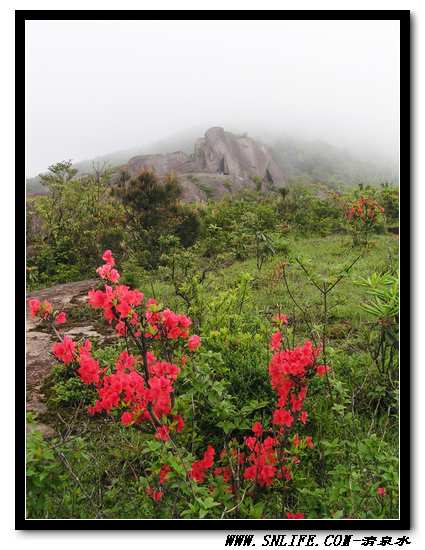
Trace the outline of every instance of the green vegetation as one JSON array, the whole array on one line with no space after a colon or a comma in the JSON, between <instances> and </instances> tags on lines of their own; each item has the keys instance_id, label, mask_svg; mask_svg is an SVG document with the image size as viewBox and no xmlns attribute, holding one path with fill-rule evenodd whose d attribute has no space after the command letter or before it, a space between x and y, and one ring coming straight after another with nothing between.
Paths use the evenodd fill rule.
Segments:
<instances>
[{"instance_id":1,"label":"green vegetation","mask_svg":"<svg viewBox=\"0 0 425 550\"><path fill-rule=\"evenodd\" d=\"M124 178L111 194L110 174L79 180L69 165L50 172L50 195L30 199L28 244L36 250L29 260L28 282L32 288L93 275L103 249L111 248L117 256L122 283L136 286L170 309L190 316L203 345L175 383L176 406L184 416L187 429L179 435L179 444L193 460L201 457L208 442L216 448L231 447L251 434L252 423L259 421L266 425L276 405L268 374L272 317L280 312L288 316L287 343L292 348L308 339L322 347L322 361L331 368L325 379L313 378L306 399L308 422L299 429L300 438L311 434L315 449L300 447L296 455L301 460L285 491L259 487L226 517L259 518L282 518L289 511L303 512L307 518L394 518L398 516L398 237L387 229L398 226L398 189L388 184L345 189L293 180L286 189L278 191L246 191L202 204L181 205L178 181L174 177L162 182L148 172L131 181ZM200 487L195 500L178 482L180 464L146 433L122 425L117 414L89 417L86 406L93 403L94 392L63 365L54 368L43 389L49 411L40 419L54 426L59 436L46 441L35 429L27 438L28 517L135 518L201 517L221 518L231 501L223 490L221 502L214 501L206 487ZM368 242L354 243L352 229L346 215L346 208L362 197L369 197L385 208L384 216L370 227ZM149 481L166 458L173 469L169 487L159 503L147 494ZM95 352L102 366L110 368L127 345L122 339ZM72 315L86 314L85 306L78 306ZM36 222L40 224L40 231L30 230ZM378 487L385 489L385 496L377 493Z\"/></svg>"}]
</instances>

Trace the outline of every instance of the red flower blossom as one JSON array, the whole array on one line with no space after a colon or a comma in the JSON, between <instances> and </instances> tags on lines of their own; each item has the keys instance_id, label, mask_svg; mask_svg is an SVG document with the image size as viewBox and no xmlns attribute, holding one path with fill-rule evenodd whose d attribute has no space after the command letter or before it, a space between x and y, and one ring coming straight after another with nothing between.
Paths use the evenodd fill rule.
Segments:
<instances>
[{"instance_id":1,"label":"red flower blossom","mask_svg":"<svg viewBox=\"0 0 425 550\"><path fill-rule=\"evenodd\" d=\"M80 355L78 360L80 367L77 371L82 381L87 384L98 384L100 377L100 366L97 360L92 357L90 353L90 345L91 347L90 341L86 340L89 344L80 348Z\"/></svg>"},{"instance_id":2,"label":"red flower blossom","mask_svg":"<svg viewBox=\"0 0 425 550\"><path fill-rule=\"evenodd\" d=\"M126 350L119 355L119 356L115 366L117 371L123 371L128 372L134 370L134 368L136 363L136 359L133 355L129 354Z\"/></svg>"},{"instance_id":3,"label":"red flower blossom","mask_svg":"<svg viewBox=\"0 0 425 550\"><path fill-rule=\"evenodd\" d=\"M306 411L302 411L300 415L300 421L304 424L306 424L308 417L308 413Z\"/></svg>"},{"instance_id":4,"label":"red flower blossom","mask_svg":"<svg viewBox=\"0 0 425 550\"><path fill-rule=\"evenodd\" d=\"M109 304L109 302L106 293L100 290L89 290L88 295L88 303L94 308L102 308Z\"/></svg>"},{"instance_id":5,"label":"red flower blossom","mask_svg":"<svg viewBox=\"0 0 425 550\"><path fill-rule=\"evenodd\" d=\"M285 409L278 409L274 411L273 416L273 424L280 425L284 425L288 427L290 427L291 426L293 422L293 418L289 411Z\"/></svg>"},{"instance_id":6,"label":"red flower blossom","mask_svg":"<svg viewBox=\"0 0 425 550\"><path fill-rule=\"evenodd\" d=\"M258 437L260 437L262 435L263 431L263 427L261 423L259 422L255 422L252 427L252 432Z\"/></svg>"},{"instance_id":7,"label":"red flower blossom","mask_svg":"<svg viewBox=\"0 0 425 550\"><path fill-rule=\"evenodd\" d=\"M111 267L115 265L115 259L113 258L111 250L107 250L103 253L102 258L107 264L111 266Z\"/></svg>"},{"instance_id":8,"label":"red flower blossom","mask_svg":"<svg viewBox=\"0 0 425 550\"><path fill-rule=\"evenodd\" d=\"M174 417L174 421L176 421L176 432L180 433L183 429L185 424L183 419L181 415L178 415Z\"/></svg>"},{"instance_id":9,"label":"red flower blossom","mask_svg":"<svg viewBox=\"0 0 425 550\"><path fill-rule=\"evenodd\" d=\"M290 519L304 519L304 513L300 512L297 513L287 512L287 518Z\"/></svg>"},{"instance_id":10,"label":"red flower blossom","mask_svg":"<svg viewBox=\"0 0 425 550\"><path fill-rule=\"evenodd\" d=\"M170 471L171 471L171 467L167 464L166 464L162 466L159 475L159 482L162 486L163 485L167 478Z\"/></svg>"},{"instance_id":11,"label":"red flower blossom","mask_svg":"<svg viewBox=\"0 0 425 550\"><path fill-rule=\"evenodd\" d=\"M281 332L276 332L272 334L270 342L270 348L272 351L276 351L280 349L282 341L282 336Z\"/></svg>"},{"instance_id":12,"label":"red flower blossom","mask_svg":"<svg viewBox=\"0 0 425 550\"><path fill-rule=\"evenodd\" d=\"M310 448L314 448L314 444L311 436L306 436L305 441L306 445Z\"/></svg>"},{"instance_id":13,"label":"red flower blossom","mask_svg":"<svg viewBox=\"0 0 425 550\"><path fill-rule=\"evenodd\" d=\"M162 499L163 493L163 491L162 490L156 491L152 488L150 486L146 489L146 493L155 501L158 502Z\"/></svg>"},{"instance_id":14,"label":"red flower blossom","mask_svg":"<svg viewBox=\"0 0 425 550\"><path fill-rule=\"evenodd\" d=\"M202 459L197 461L193 463L189 474L193 480L199 483L204 481L207 470L213 466L214 460L215 450L212 446L208 446L206 450Z\"/></svg>"},{"instance_id":15,"label":"red flower blossom","mask_svg":"<svg viewBox=\"0 0 425 550\"><path fill-rule=\"evenodd\" d=\"M57 314L54 321L56 325L63 324L67 321L67 317L65 312L61 312Z\"/></svg>"},{"instance_id":16,"label":"red flower blossom","mask_svg":"<svg viewBox=\"0 0 425 550\"><path fill-rule=\"evenodd\" d=\"M321 377L325 376L325 375L328 371L329 373L330 367L326 365L317 365L316 370L316 372L317 376Z\"/></svg>"},{"instance_id":17,"label":"red flower blossom","mask_svg":"<svg viewBox=\"0 0 425 550\"><path fill-rule=\"evenodd\" d=\"M110 264L104 264L104 265L96 269L96 271L101 278L104 279L108 280L114 283L118 282L120 275L118 271L114 268L112 268Z\"/></svg>"},{"instance_id":18,"label":"red flower blossom","mask_svg":"<svg viewBox=\"0 0 425 550\"><path fill-rule=\"evenodd\" d=\"M41 303L40 302L38 299L30 299L28 302L29 307L31 316L34 317L36 316L40 308Z\"/></svg>"},{"instance_id":19,"label":"red flower blossom","mask_svg":"<svg viewBox=\"0 0 425 550\"><path fill-rule=\"evenodd\" d=\"M168 441L170 438L168 427L164 425L160 426L156 429L156 431L155 438L159 440L166 441Z\"/></svg>"},{"instance_id":20,"label":"red flower blossom","mask_svg":"<svg viewBox=\"0 0 425 550\"><path fill-rule=\"evenodd\" d=\"M133 423L134 418L132 413L128 412L124 412L121 417L121 422L124 426L128 426Z\"/></svg>"},{"instance_id":21,"label":"red flower blossom","mask_svg":"<svg viewBox=\"0 0 425 550\"><path fill-rule=\"evenodd\" d=\"M278 313L273 317L273 321L277 324L282 325L287 325L288 323L288 318L286 315Z\"/></svg>"},{"instance_id":22,"label":"red flower blossom","mask_svg":"<svg viewBox=\"0 0 425 550\"><path fill-rule=\"evenodd\" d=\"M28 302L31 317L35 317L37 314L41 319L45 319L53 312L53 307L51 303L46 300L41 302L37 299L30 299Z\"/></svg>"},{"instance_id":23,"label":"red flower blossom","mask_svg":"<svg viewBox=\"0 0 425 550\"><path fill-rule=\"evenodd\" d=\"M188 340L188 345L189 351L193 352L194 351L200 347L201 343L201 338L197 335L192 335Z\"/></svg>"},{"instance_id":24,"label":"red flower blossom","mask_svg":"<svg viewBox=\"0 0 425 550\"><path fill-rule=\"evenodd\" d=\"M249 450L253 451L257 443L257 441L256 437L251 436L245 438L245 443Z\"/></svg>"},{"instance_id":25,"label":"red flower blossom","mask_svg":"<svg viewBox=\"0 0 425 550\"><path fill-rule=\"evenodd\" d=\"M54 344L52 348L52 351L55 356L65 364L69 363L73 360L73 356L76 346L75 342L68 336L64 336L63 342L59 342Z\"/></svg>"}]
</instances>

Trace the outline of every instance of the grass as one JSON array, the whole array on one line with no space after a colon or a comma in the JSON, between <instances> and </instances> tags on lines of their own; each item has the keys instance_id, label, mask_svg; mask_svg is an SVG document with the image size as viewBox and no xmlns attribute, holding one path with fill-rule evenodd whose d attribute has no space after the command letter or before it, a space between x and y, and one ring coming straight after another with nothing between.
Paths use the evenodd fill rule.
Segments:
<instances>
[{"instance_id":1,"label":"grass","mask_svg":"<svg viewBox=\"0 0 425 550\"><path fill-rule=\"evenodd\" d=\"M369 317L358 306L364 299L364 292L361 287L354 285L353 281L368 276L373 272L385 272L390 265L396 266L398 261L398 237L393 235L375 235L367 251L352 247L350 237L343 235L332 235L327 237L313 238L290 237L289 242L289 257L283 257L266 262L259 273L257 269L255 258L236 262L211 276L214 289L225 289L234 286L242 273L249 273L255 279L255 305L251 304L253 314L257 314L279 306L282 311L291 312L297 317L296 309L284 285L280 267L282 263L289 263L287 274L290 291L299 303L307 304L313 316L319 313L321 301L319 291L311 283L293 259L300 256L313 274L333 282L344 269L361 255L346 277L337 285L332 293L330 301L331 318L333 322L348 321L358 324ZM156 298L176 309L184 307L184 301L175 296L172 286L155 278L140 278L140 288L151 297L153 288Z\"/></svg>"},{"instance_id":2,"label":"grass","mask_svg":"<svg viewBox=\"0 0 425 550\"><path fill-rule=\"evenodd\" d=\"M368 348L369 325L373 319L359 307L365 299L364 290L353 283L359 278L397 266L398 238L393 235L375 235L366 252L351 247L350 238L344 234L318 238L289 236L289 251L286 257L273 258L258 272L255 258L237 262L211 275L203 296L205 310L212 313L220 292L236 287L242 273L248 273L252 279L250 294L240 307L240 323L232 328L231 310L210 316L201 328L205 352L200 358L210 370L213 381L222 383L222 372L230 372L227 390L236 399L240 408L247 405L267 382L268 336L266 319L272 310L287 313L300 341L310 334L302 315L289 295L281 275L282 263L286 263L287 279L291 294L313 320L315 330L320 331L323 309L319 291L308 279L294 258L299 257L320 286L326 280L331 284L348 265L362 255L329 296L328 319L329 356L332 364L329 393L327 387L313 384L310 397L309 428L317 444L310 461L304 462L287 496L290 505L306 513L310 517L396 517L398 453L397 391L390 391L370 359ZM45 456L45 463L35 460L30 511L32 517L171 517L176 506L161 508L146 498L143 477L150 472L143 433L123 428L109 418L90 418L79 402L78 390L59 368L46 384L46 393L54 396L49 405L48 420L55 425L60 437L49 442L33 441L34 456ZM140 273L140 289L148 296L152 295L172 309L184 313L184 304L168 283ZM376 497L376 484L387 486L392 492L390 506L384 511ZM105 347L98 357L107 359L115 353L112 347ZM46 482L39 482L46 464L51 465ZM82 305L75 314L75 321L84 319L85 309ZM254 410L249 419L259 419L264 412ZM57 451L49 454L50 448L59 449L67 459L64 463ZM218 364L217 373L209 362L209 356Z\"/></svg>"}]
</instances>

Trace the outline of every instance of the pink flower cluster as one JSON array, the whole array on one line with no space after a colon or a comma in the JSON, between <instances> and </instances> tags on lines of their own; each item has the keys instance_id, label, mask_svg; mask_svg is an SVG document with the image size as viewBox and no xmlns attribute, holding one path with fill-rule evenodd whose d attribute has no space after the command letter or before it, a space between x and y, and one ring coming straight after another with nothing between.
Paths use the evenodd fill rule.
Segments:
<instances>
[{"instance_id":1,"label":"pink flower cluster","mask_svg":"<svg viewBox=\"0 0 425 550\"><path fill-rule=\"evenodd\" d=\"M61 341L55 344L52 349L54 355L65 364L74 362L78 365L77 372L84 384L93 384L96 388L98 397L94 405L89 407L89 414L105 412L109 414L114 409L126 409L121 415L121 423L126 426L148 422L155 428L155 438L164 441L170 440L170 431L179 432L184 429L184 419L179 415L172 415L172 401L173 385L182 368L172 361L158 359L148 347L149 342L162 339L173 342L173 346L185 342L189 351L194 352L201 344L201 338L196 335L189 336L190 318L183 315L179 315L168 309L162 309L153 298L144 302L144 294L125 285L114 284L120 279L111 251L107 250L103 255L104 265L97 270L100 277L109 281L113 285L105 284L103 290L90 290L88 294L88 302L93 308L102 310L104 318L113 326L118 335L131 335L141 354L137 356L125 351L120 354L112 371L102 368L91 352L91 344L88 339L77 349L77 344L69 337L65 335ZM52 308L32 300L29 305L31 311L43 315L46 310L52 312ZM65 314L61 313L56 318L56 322L63 322ZM182 366L188 361L184 354L181 359Z\"/></svg>"},{"instance_id":2,"label":"pink flower cluster","mask_svg":"<svg viewBox=\"0 0 425 550\"><path fill-rule=\"evenodd\" d=\"M125 406L127 411L122 414L121 421L125 426L152 420L149 410L150 408L158 419L171 414L171 395L174 389L173 383L180 372L180 368L172 363L157 360L151 351L147 353L149 377L147 384L144 375L139 370L141 358L130 355L126 350L120 354L112 373L106 374L100 369L98 364L85 352L83 356L80 352L80 367L78 371L84 383L92 383L96 384L99 397L94 405L88 409L91 414L103 412L109 413L115 408ZM156 426L156 437L165 441L169 439L169 427L165 425ZM184 422L179 415L171 418L173 428L176 432L183 430ZM82 366L81 357L83 357L84 364Z\"/></svg>"},{"instance_id":3,"label":"pink flower cluster","mask_svg":"<svg viewBox=\"0 0 425 550\"><path fill-rule=\"evenodd\" d=\"M110 250L106 250L101 258L105 261L104 265L99 267L96 271L101 278L109 281L113 283L117 283L120 277L119 273L113 266L115 265L115 261Z\"/></svg>"},{"instance_id":4,"label":"pink flower cluster","mask_svg":"<svg viewBox=\"0 0 425 550\"><path fill-rule=\"evenodd\" d=\"M51 303L46 300L42 301L33 298L28 300L28 304L30 312L31 317L38 317L43 320L48 320L52 316L53 312L53 307ZM66 312L58 312L54 318L54 324L57 325L64 324L67 320Z\"/></svg>"}]
</instances>

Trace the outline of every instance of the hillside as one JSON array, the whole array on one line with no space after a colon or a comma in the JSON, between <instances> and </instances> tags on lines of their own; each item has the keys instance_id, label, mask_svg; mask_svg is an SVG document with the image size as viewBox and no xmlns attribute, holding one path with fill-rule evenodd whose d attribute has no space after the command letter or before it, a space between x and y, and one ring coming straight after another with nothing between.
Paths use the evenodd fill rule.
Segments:
<instances>
[{"instance_id":1,"label":"hillside","mask_svg":"<svg viewBox=\"0 0 425 550\"><path fill-rule=\"evenodd\" d=\"M302 179L308 182L324 182L336 186L357 184L361 182L378 183L385 181L398 182L397 162L389 162L381 158L370 160L354 154L346 149L337 147L322 140L307 140L286 136L273 138L269 136L265 139L254 139L242 133L242 138L255 142L258 148L266 148L278 169L285 175L285 180ZM80 175L90 173L94 169L106 166L117 167L129 164L135 166L136 162L132 159L149 156L153 167L157 168L158 164L151 159L155 155L162 158L178 152L182 154L182 158L187 162L196 154L196 145L199 141L199 129L179 133L148 145L121 150L79 162L74 164ZM38 177L34 176L26 179L28 194L46 193ZM205 193L199 193L199 186L192 186L190 177L184 176L184 184L192 198L202 197ZM219 175L219 171L209 169L205 171L204 167L199 170L199 166L192 166L193 177L197 180L199 172L214 173ZM217 180L218 195L222 186L228 178L213 178L209 175L205 185L211 187L211 180ZM253 175L261 175L250 173L244 186ZM185 168L182 173L188 174L189 170Z\"/></svg>"}]
</instances>

